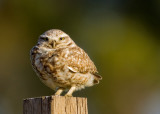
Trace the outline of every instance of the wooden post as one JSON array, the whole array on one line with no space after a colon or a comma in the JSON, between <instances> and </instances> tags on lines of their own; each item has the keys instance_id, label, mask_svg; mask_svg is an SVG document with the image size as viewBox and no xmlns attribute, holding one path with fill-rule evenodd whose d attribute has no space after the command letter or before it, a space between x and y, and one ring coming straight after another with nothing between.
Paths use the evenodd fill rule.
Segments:
<instances>
[{"instance_id":1,"label":"wooden post","mask_svg":"<svg viewBox=\"0 0 160 114\"><path fill-rule=\"evenodd\" d=\"M88 114L87 102L87 98L73 97L56 96L43 96L45 97L34 98L30 98L23 100L23 114Z\"/></svg>"}]
</instances>

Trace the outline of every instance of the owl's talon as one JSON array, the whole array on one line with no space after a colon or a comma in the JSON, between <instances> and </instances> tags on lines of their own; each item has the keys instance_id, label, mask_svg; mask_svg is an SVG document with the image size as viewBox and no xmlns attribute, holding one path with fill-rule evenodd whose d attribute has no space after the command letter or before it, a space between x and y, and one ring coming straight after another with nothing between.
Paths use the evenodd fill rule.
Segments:
<instances>
[{"instance_id":1,"label":"owl's talon","mask_svg":"<svg viewBox=\"0 0 160 114\"><path fill-rule=\"evenodd\" d=\"M55 96L60 96L64 89L63 88L59 88L55 94Z\"/></svg>"},{"instance_id":2,"label":"owl's talon","mask_svg":"<svg viewBox=\"0 0 160 114\"><path fill-rule=\"evenodd\" d=\"M72 97L72 95L76 88L75 86L72 86L67 93L67 94L64 95L67 97Z\"/></svg>"}]
</instances>

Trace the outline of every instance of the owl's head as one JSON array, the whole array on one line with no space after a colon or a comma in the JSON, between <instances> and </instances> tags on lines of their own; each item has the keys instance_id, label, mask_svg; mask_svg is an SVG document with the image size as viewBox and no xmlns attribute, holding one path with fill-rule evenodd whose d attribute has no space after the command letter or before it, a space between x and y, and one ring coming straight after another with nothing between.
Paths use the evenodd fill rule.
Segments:
<instances>
[{"instance_id":1,"label":"owl's head","mask_svg":"<svg viewBox=\"0 0 160 114\"><path fill-rule=\"evenodd\" d=\"M49 30L45 32L41 35L40 36L38 41L38 45L40 45L44 47L52 49L56 48L60 48L71 47L76 45L73 40L68 36L70 35L68 35L64 32L60 30L56 29L52 29L50 30Z\"/></svg>"}]
</instances>

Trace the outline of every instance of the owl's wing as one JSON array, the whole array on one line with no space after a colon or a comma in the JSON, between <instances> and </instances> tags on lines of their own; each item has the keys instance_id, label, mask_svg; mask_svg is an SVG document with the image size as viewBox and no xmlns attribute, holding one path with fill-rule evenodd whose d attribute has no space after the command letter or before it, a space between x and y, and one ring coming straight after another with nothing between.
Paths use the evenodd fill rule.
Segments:
<instances>
[{"instance_id":1,"label":"owl's wing","mask_svg":"<svg viewBox=\"0 0 160 114\"><path fill-rule=\"evenodd\" d=\"M77 72L81 73L85 73L84 74L89 72L90 73L94 75L94 83L97 84L100 82L98 81L102 79L102 78L98 73L98 72L94 64L87 54L84 50L78 47L73 47L75 48L70 48L69 51L68 56L66 58L66 63L70 71L75 73Z\"/></svg>"},{"instance_id":2,"label":"owl's wing","mask_svg":"<svg viewBox=\"0 0 160 114\"><path fill-rule=\"evenodd\" d=\"M74 48L69 48L69 52L67 57L66 58L66 63L69 69L73 72L88 73L86 72L94 73L92 74L98 73L98 72L94 64L89 57L85 52L85 51L78 47L72 47Z\"/></svg>"}]
</instances>

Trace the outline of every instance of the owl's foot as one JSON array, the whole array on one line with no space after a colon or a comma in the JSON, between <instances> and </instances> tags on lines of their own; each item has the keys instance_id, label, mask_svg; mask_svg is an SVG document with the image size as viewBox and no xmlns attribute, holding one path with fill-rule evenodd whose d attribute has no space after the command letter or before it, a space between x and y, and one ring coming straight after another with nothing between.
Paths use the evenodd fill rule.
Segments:
<instances>
[{"instance_id":1,"label":"owl's foot","mask_svg":"<svg viewBox=\"0 0 160 114\"><path fill-rule=\"evenodd\" d=\"M72 86L65 96L70 97L72 97L73 92L77 89L76 88L75 86Z\"/></svg>"},{"instance_id":2,"label":"owl's foot","mask_svg":"<svg viewBox=\"0 0 160 114\"><path fill-rule=\"evenodd\" d=\"M59 88L55 94L55 96L60 96L61 94L64 90L63 88Z\"/></svg>"}]
</instances>

